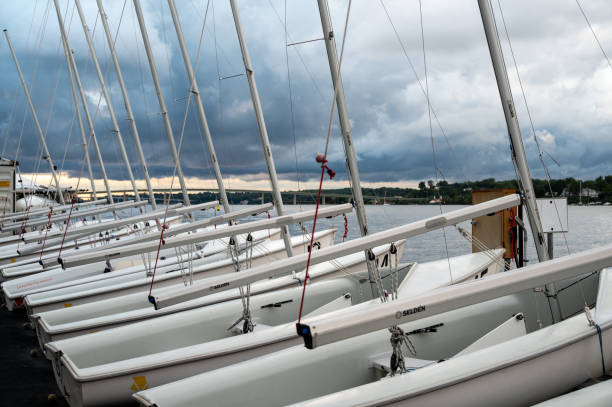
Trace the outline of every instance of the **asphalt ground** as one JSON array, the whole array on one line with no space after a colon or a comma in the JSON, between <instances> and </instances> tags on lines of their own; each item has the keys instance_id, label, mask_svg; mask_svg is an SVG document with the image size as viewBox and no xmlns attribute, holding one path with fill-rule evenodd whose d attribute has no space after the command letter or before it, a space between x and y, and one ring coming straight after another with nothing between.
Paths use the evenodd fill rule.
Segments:
<instances>
[{"instance_id":1,"label":"asphalt ground","mask_svg":"<svg viewBox=\"0 0 612 407\"><path fill-rule=\"evenodd\" d=\"M44 356L39 346L35 332L30 326L24 309L8 311L2 302L0 309L0 407L21 406L68 406L56 384L51 364Z\"/></svg>"}]
</instances>

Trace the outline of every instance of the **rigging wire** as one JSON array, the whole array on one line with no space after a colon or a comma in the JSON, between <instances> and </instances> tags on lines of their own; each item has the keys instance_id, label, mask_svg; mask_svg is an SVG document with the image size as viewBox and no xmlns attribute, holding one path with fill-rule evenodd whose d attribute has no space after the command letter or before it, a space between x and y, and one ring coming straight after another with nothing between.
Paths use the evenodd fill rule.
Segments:
<instances>
[{"instance_id":1,"label":"rigging wire","mask_svg":"<svg viewBox=\"0 0 612 407\"><path fill-rule=\"evenodd\" d=\"M50 11L50 1L49 1L43 15L43 20L41 24L38 36L39 37L38 44L35 61L34 70L30 84L30 91L32 90L37 76L42 46L45 36L44 34L46 30Z\"/></svg>"},{"instance_id":2,"label":"rigging wire","mask_svg":"<svg viewBox=\"0 0 612 407\"><path fill-rule=\"evenodd\" d=\"M151 109L149 108L147 95L145 90L144 81L144 77L141 58L141 52L138 39L138 32L137 24L132 24L133 28L134 43L136 46L136 56L139 78L139 90L142 97L142 105L144 109L144 117L146 121L147 128L151 130L152 126L150 116ZM130 7L131 12L132 22L136 19L134 7ZM159 182L157 178L152 178L151 181L155 186L159 188ZM158 126L160 133L160 137L162 134L162 126ZM151 262L151 253L147 254L149 258L149 265ZM146 272L149 273L150 265ZM153 199L156 200L155 193Z\"/></svg>"},{"instance_id":3,"label":"rigging wire","mask_svg":"<svg viewBox=\"0 0 612 407\"><path fill-rule=\"evenodd\" d=\"M202 14L192 0L190 0L190 4L195 11L197 15L203 19L202 30L201 28L199 43L194 66L194 72L197 72L201 50L205 33L205 29L208 28L206 24L211 0L207 0L206 7L202 18ZM208 163L207 167L210 179L214 179L215 177L212 170L213 165L210 158L210 155L207 149L206 144L204 140L203 129L200 127L198 127L198 132L203 152L203 155ZM213 192L213 196L216 195L216 199L219 200L219 195ZM191 91L188 96L190 99L191 95Z\"/></svg>"},{"instance_id":4,"label":"rigging wire","mask_svg":"<svg viewBox=\"0 0 612 407\"><path fill-rule=\"evenodd\" d=\"M432 112L430 96L426 53L422 7L422 1L419 0L419 13L420 19L421 41L424 68L425 88L425 93L428 111L429 133L432 151L432 160L434 168L434 177L437 185L439 184L438 179L438 175L442 173L439 169L437 161L435 143L433 132L432 119ZM451 285L453 282L453 278L448 249L448 245L446 232L446 228L444 226L442 229L450 279ZM439 208L440 214L443 214L441 197L439 197Z\"/></svg>"},{"instance_id":5,"label":"rigging wire","mask_svg":"<svg viewBox=\"0 0 612 407\"><path fill-rule=\"evenodd\" d=\"M116 29L115 34L113 41L113 47L114 49L118 38L119 30L121 26L123 19L127 0L124 1L118 24ZM106 63L103 78L105 85L110 71L111 61L112 57L109 57ZM98 97L98 99L96 110L94 115L93 122L95 123L97 116L100 111L101 102L103 95L101 91ZM94 23L94 27L92 31L91 37L93 42L97 25L98 19L100 17L100 13L98 12ZM93 56L90 51L89 53L93 61ZM106 44L106 42L103 43ZM109 51L110 54L110 48Z\"/></svg>"},{"instance_id":6,"label":"rigging wire","mask_svg":"<svg viewBox=\"0 0 612 407\"><path fill-rule=\"evenodd\" d=\"M396 38L399 44L418 85L424 96L427 96L426 91L413 63L409 56L405 46L387 8L382 0L379 1L391 26L394 32ZM439 119L435 109L430 105L431 113L439 129L443 136L457 166L462 175L463 179L467 180L464 169L460 160L458 160L456 153L449 141L447 134Z\"/></svg>"},{"instance_id":7,"label":"rigging wire","mask_svg":"<svg viewBox=\"0 0 612 407\"><path fill-rule=\"evenodd\" d=\"M62 47L62 40L60 39L57 47L55 68L54 69L57 73L55 84L55 86L52 90L50 89L47 103L48 107L48 111L44 134L45 139L47 137L51 121L53 117L53 112L55 104L57 91L61 76L60 63L61 65L60 51ZM74 111L67 135L62 162L58 176L58 184L60 184L62 172L63 170L68 148L70 143L70 138L76 115L76 110ZM70 31L70 27L74 13L74 7L73 5L72 13L68 27L68 32ZM50 178L48 186L50 191L53 182L53 178ZM64 16L66 17L68 13L69 5L67 2ZM55 193L55 199L60 191L56 190Z\"/></svg>"},{"instance_id":8,"label":"rigging wire","mask_svg":"<svg viewBox=\"0 0 612 407\"><path fill-rule=\"evenodd\" d=\"M33 89L37 76L39 59L41 51L41 46L44 35L44 30L47 24L50 6L50 2L48 0L47 5L44 11L42 21L40 24L40 29L37 35L41 39L37 40L38 46L35 59L34 70L30 81L29 92ZM25 128L26 119L29 113L29 109L26 108L24 111L19 138L18 137L17 148L14 160L18 162L18 157L20 152L21 144ZM36 155L40 156L39 154ZM29 40L29 34L28 37Z\"/></svg>"},{"instance_id":9,"label":"rigging wire","mask_svg":"<svg viewBox=\"0 0 612 407\"><path fill-rule=\"evenodd\" d=\"M330 119L328 125L324 154L323 155L317 154L317 162L321 162L321 173L315 210L311 235L308 253L308 257L304 277L303 287L297 323L300 323L302 315L306 289L308 283L310 262L312 253L314 249L314 239L319 208L322 188L325 172L327 172L331 179L335 174L332 170L327 167L326 155L327 155L332 126L334 109L336 104L336 98L341 80L337 80L334 89L334 95L332 99L332 105L330 109ZM352 0L349 0L347 10L340 54L337 71L338 78L340 75L343 59ZM384 295L379 289L379 293L384 302ZM381 275L377 274L377 285Z\"/></svg>"},{"instance_id":10,"label":"rigging wire","mask_svg":"<svg viewBox=\"0 0 612 407\"><path fill-rule=\"evenodd\" d=\"M554 197L551 184L551 177L548 168L545 163L543 157L541 146L538 140L530 110L527 102L526 95L519 71L518 66L503 13L500 0L497 0L498 6L500 11L500 15L508 43L522 95L523 100L525 104L532 132L538 151L539 159L543 168L544 169L551 198ZM578 284L584 304L587 305L587 302L582 281L579 280ZM562 225L561 217L555 200L552 198L553 205L560 225ZM571 254L567 238L566 233L562 232L562 234L568 255ZM583 10L577 0L576 1L582 12ZM607 60L607 55L604 53ZM586 16L583 11L583 14L586 17ZM600 44L597 39L598 44Z\"/></svg>"},{"instance_id":11,"label":"rigging wire","mask_svg":"<svg viewBox=\"0 0 612 407\"><path fill-rule=\"evenodd\" d=\"M298 56L303 67L320 97L323 102L326 102L327 100L317 83L312 73L299 50L298 47L294 47L295 51ZM279 22L283 27L287 34L288 41L294 42L291 36L286 29L286 25L278 12L274 6L271 0L268 0L268 2Z\"/></svg>"},{"instance_id":12,"label":"rigging wire","mask_svg":"<svg viewBox=\"0 0 612 407\"><path fill-rule=\"evenodd\" d=\"M543 151L536 132L535 127L527 99L525 90L519 71L518 66L506 22L500 0L497 0L498 6L500 11L500 15L510 51L519 85L521 90L522 98L525 105L533 138L537 147L539 160L545 172L549 193L551 198L554 196L551 184L551 178L549 170L544 160ZM555 200L552 200L559 223L561 226L563 224L561 218L557 205ZM567 251L568 254L571 254L567 238L566 233L562 231L562 234Z\"/></svg>"},{"instance_id":13,"label":"rigging wire","mask_svg":"<svg viewBox=\"0 0 612 407\"><path fill-rule=\"evenodd\" d=\"M207 0L206 8L204 13L202 26L197 50L195 58L193 72L197 72L200 60L201 49L204 38L209 8L211 0ZM212 165L204 139L202 126L198 126L198 132L203 150L204 156L209 164L207 168L211 179L215 177L212 172ZM184 117L182 125L179 146L179 151L181 151L182 142L190 106L190 103L194 93L190 89L188 93ZM191 1L192 7L195 7ZM217 199L219 199L218 194L217 195Z\"/></svg>"},{"instance_id":14,"label":"rigging wire","mask_svg":"<svg viewBox=\"0 0 612 407\"><path fill-rule=\"evenodd\" d=\"M289 63L288 42L287 17L287 0L284 0L284 24L285 50L285 58L287 74L288 89L288 93L290 104L290 117L294 151L295 165L297 185L298 193L301 189L300 182L300 176L298 160L296 132L295 123L294 108L292 88L291 79L291 72Z\"/></svg>"},{"instance_id":15,"label":"rigging wire","mask_svg":"<svg viewBox=\"0 0 612 407\"><path fill-rule=\"evenodd\" d=\"M217 33L216 14L215 2L213 1L211 5L213 24L213 39L215 54L215 63L217 78L217 100L218 106L219 128L221 136L223 149L227 157L227 148L225 127L223 111L223 99L222 82L223 78L221 73L219 54L220 52L223 57L223 52L218 43ZM228 189L232 189L230 184L231 178L227 174L225 179ZM226 60L231 67L231 62L226 58Z\"/></svg>"},{"instance_id":16,"label":"rigging wire","mask_svg":"<svg viewBox=\"0 0 612 407\"><path fill-rule=\"evenodd\" d=\"M20 85L18 81L15 86L14 95L13 97L14 101L9 118L8 124L6 128L5 134L5 138L0 156L3 157L5 156L6 148L9 137L9 132L11 125L11 119L13 116L13 111L15 110L18 100L18 94ZM32 15L25 43L28 44L30 40L31 35L37 8L38 6L38 0L34 1L34 7L31 15Z\"/></svg>"},{"instance_id":17,"label":"rigging wire","mask_svg":"<svg viewBox=\"0 0 612 407\"><path fill-rule=\"evenodd\" d=\"M593 27L580 2L579 0L575 0L576 3L588 26L593 35L594 38L598 46L606 60L609 67L612 69L612 63L606 52L603 47L596 33L595 32Z\"/></svg>"},{"instance_id":18,"label":"rigging wire","mask_svg":"<svg viewBox=\"0 0 612 407\"><path fill-rule=\"evenodd\" d=\"M287 28L286 7L285 3L284 18L281 17L280 14L274 5L271 0L267 0L285 34L285 43L286 61L288 73L288 81L291 81L288 53L288 46L296 45L313 41L305 41L296 42L291 36ZM301 52L299 51L299 47L295 46L294 49L303 67L318 95L323 103L327 103L327 97L323 95L321 89L317 83ZM298 174L298 191L300 188L301 180L299 174L299 162L296 158L296 166ZM313 201L316 202L316 197L312 192L305 190ZM296 149L297 145L294 136L294 155L297 155ZM290 98L291 107L294 111L293 97L291 95ZM301 225L304 232L306 231L303 225ZM313 40L314 41L318 41L319 39ZM292 128L294 125L292 121Z\"/></svg>"},{"instance_id":19,"label":"rigging wire","mask_svg":"<svg viewBox=\"0 0 612 407\"><path fill-rule=\"evenodd\" d=\"M164 212L163 221L160 226L161 230L160 236L160 240L157 251L155 262L151 276L151 282L149 292L149 298L151 295L154 283L155 275L160 254L161 247L164 243L163 234L164 236L164 230L168 228L167 219L170 202L178 166L178 162L174 164L174 165L169 192L168 199L166 203L166 207ZM191 82L190 84L190 91L187 98L187 102L178 145L177 152L178 157L180 157L184 136L184 132L188 116L191 98L192 98L193 92L191 92ZM197 51L194 73L197 69L207 18L207 11L204 19ZM192 268L192 258L189 254L189 267ZM190 247L187 251L191 251Z\"/></svg>"},{"instance_id":20,"label":"rigging wire","mask_svg":"<svg viewBox=\"0 0 612 407\"><path fill-rule=\"evenodd\" d=\"M44 33L48 22L48 18L50 10L50 1L48 1L43 16L38 35L38 46L35 59L34 70L29 88L30 93L33 88L37 76ZM22 139L25 128L25 124L29 109L26 109L24 113L17 149L15 156L15 161L17 161L21 146ZM34 174L34 184L37 177L42 157L42 144L39 139L38 145L37 160L35 166L36 169ZM24 197L26 200L26 209L28 212L32 205L27 205L27 198L24 193ZM30 191L30 195L34 194L33 187ZM25 226L24 224L22 227L22 231Z\"/></svg>"},{"instance_id":21,"label":"rigging wire","mask_svg":"<svg viewBox=\"0 0 612 407\"><path fill-rule=\"evenodd\" d=\"M19 84L17 81L17 85L14 94L13 98L13 102L8 118L7 124L5 128L3 136L4 140L1 152L0 157L5 157L5 153L13 120L16 114L16 108L18 100L17 93Z\"/></svg>"}]
</instances>

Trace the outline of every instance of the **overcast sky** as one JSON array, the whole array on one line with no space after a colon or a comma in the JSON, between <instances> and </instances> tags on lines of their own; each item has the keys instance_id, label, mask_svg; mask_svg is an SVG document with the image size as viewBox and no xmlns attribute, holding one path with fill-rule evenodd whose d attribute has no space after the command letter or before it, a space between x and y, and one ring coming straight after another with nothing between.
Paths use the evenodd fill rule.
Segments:
<instances>
[{"instance_id":1,"label":"overcast sky","mask_svg":"<svg viewBox=\"0 0 612 407\"><path fill-rule=\"evenodd\" d=\"M612 72L574 0L500 0L537 136L553 177L577 177L585 179L612 174L612 91ZM425 75L418 0L383 0L411 61L407 60L379 1L354 0L350 14L342 74L360 172L365 185L413 186L417 181L435 178L427 103L414 72L424 84ZM476 0L423 0L422 17L430 99L440 123L432 122L437 164L448 181L513 178L506 128ZM318 175L314 155L324 149L333 91L323 41L316 41L289 47L287 67L284 0L238 0L279 178L284 189L295 188L298 175L303 187L313 185ZM221 81L217 78L241 74L244 70L228 0L210 1L201 54L195 61L208 0L175 0L193 63L197 65L197 78L224 179L234 188L266 188L267 177L246 78L239 76ZM67 71L53 1L31 0L20 2L1 2L0 21L10 34L25 75L54 161L73 185L81 174L83 153ZM104 0L112 32L118 31L116 46L150 172L157 187L167 183L174 166L131 0ZM0 45L0 151L6 158L19 158L23 173L49 172L45 162L39 164L40 145L30 113L24 120L26 101L4 37ZM180 139L188 92L188 81L166 0L141 2L176 140ZM107 83L136 179L142 176L116 75L110 62L108 48L94 0L81 1L103 71L108 71ZM180 160L190 186L211 185L212 173L195 108L189 109ZM100 100L100 85L92 65L84 34L72 1L59 0L92 115ZM544 176L501 20L498 0L493 1L526 149L534 178ZM289 43L321 38L322 34L316 1L287 0L286 16ZM128 179L104 101L94 121L107 173L115 181ZM612 54L612 4L604 0L580 0L605 51ZM334 122L329 157L340 182L346 178L340 134ZM341 45L348 0L329 0L338 49ZM96 178L101 177L93 146L89 146ZM288 69L291 77L292 101L289 96Z\"/></svg>"}]
</instances>

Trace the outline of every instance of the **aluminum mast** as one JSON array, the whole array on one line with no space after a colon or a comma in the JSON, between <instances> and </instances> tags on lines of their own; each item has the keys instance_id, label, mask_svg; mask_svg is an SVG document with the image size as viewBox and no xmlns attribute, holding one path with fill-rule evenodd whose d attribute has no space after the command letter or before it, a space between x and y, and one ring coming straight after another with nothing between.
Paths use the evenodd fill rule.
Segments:
<instances>
[{"instance_id":1,"label":"aluminum mast","mask_svg":"<svg viewBox=\"0 0 612 407\"><path fill-rule=\"evenodd\" d=\"M284 207L280 190L275 166L261 104L259 97L253 70L247 46L242 27L239 11L235 0L230 0L231 7L244 64L246 76L248 80L253 106L259 130L260 139L271 184L274 202L277 213L280 217L285 214ZM289 257L293 256L293 252L291 242L291 237L287 225L282 225L281 232L287 253Z\"/></svg>"},{"instance_id":2,"label":"aluminum mast","mask_svg":"<svg viewBox=\"0 0 612 407\"><path fill-rule=\"evenodd\" d=\"M539 261L549 260L548 252L537 207L536 198L525 152L511 89L496 26L492 8L489 0L478 0L481 15L497 83L511 144L511 156L518 173L528 217ZM553 282L546 285L548 301L554 303L560 320L562 316L560 306L556 298L556 290Z\"/></svg>"},{"instance_id":3,"label":"aluminum mast","mask_svg":"<svg viewBox=\"0 0 612 407\"><path fill-rule=\"evenodd\" d=\"M123 77L120 67L111 33L109 28L107 16L104 10L101 0L97 0L97 4L106 37L119 84L121 89L128 121L129 121L136 148L139 158L144 179L146 183L149 196L149 200L153 210L157 208L155 197L152 187L150 178L137 127L135 121L131 105Z\"/></svg>"},{"instance_id":4,"label":"aluminum mast","mask_svg":"<svg viewBox=\"0 0 612 407\"><path fill-rule=\"evenodd\" d=\"M333 31L328 6L327 0L317 0L320 15L323 34L325 42L333 85L336 92L336 101L340 126L342 135L346 159L346 166L354 200L355 211L360 229L361 237L368 235L368 229L364 203L357 163L352 136L351 129L343 88ZM374 274L376 266L369 256L368 250L366 250L366 257L370 281L374 281Z\"/></svg>"},{"instance_id":5,"label":"aluminum mast","mask_svg":"<svg viewBox=\"0 0 612 407\"><path fill-rule=\"evenodd\" d=\"M60 31L65 52L68 54L75 80L78 88L81 101L88 125L98 160L100 164L101 172L103 177L108 199L111 204L114 202L104 165L100 149L98 144L93 122L90 115L79 74L72 51L71 51L62 18L58 0L54 0L54 4L58 20Z\"/></svg>"},{"instance_id":6,"label":"aluminum mast","mask_svg":"<svg viewBox=\"0 0 612 407\"><path fill-rule=\"evenodd\" d=\"M79 104L76 87L74 81L74 77L70 63L70 58L65 49L64 54L66 58L73 99L74 104L82 142L84 150L84 156L88 169L88 173L94 199L97 199L97 191L95 185L89 152L89 145L86 137L81 114Z\"/></svg>"},{"instance_id":7,"label":"aluminum mast","mask_svg":"<svg viewBox=\"0 0 612 407\"><path fill-rule=\"evenodd\" d=\"M59 196L59 199L62 205L65 204L55 167L50 156L43 131L38 120L35 109L32 102L29 91L21 70L17 57L15 53L7 30L3 29L4 33L19 75L29 106L33 116L34 120L41 142L45 156L45 160L48 162L56 187L56 191Z\"/></svg>"},{"instance_id":8,"label":"aluminum mast","mask_svg":"<svg viewBox=\"0 0 612 407\"><path fill-rule=\"evenodd\" d=\"M140 202L140 198L131 167L117 120L115 114L110 97L107 91L103 74L100 68L97 56L90 36L88 27L85 20L79 0L75 0L75 3L85 35L86 39L93 62L101 87L105 102L106 102L111 121L114 128L112 132L116 134L120 152L125 164L132 187L134 192L135 200Z\"/></svg>"},{"instance_id":9,"label":"aluminum mast","mask_svg":"<svg viewBox=\"0 0 612 407\"><path fill-rule=\"evenodd\" d=\"M189 205L190 203L189 197L185 183L181 165L176 147L173 133L161 87L150 44L139 0L133 0L135 10L149 64L159 103L163 120L170 145L177 174L180 184L183 196L184 204Z\"/></svg>"},{"instance_id":10,"label":"aluminum mast","mask_svg":"<svg viewBox=\"0 0 612 407\"><path fill-rule=\"evenodd\" d=\"M179 46L183 57L185 68L187 72L190 84L190 91L194 96L195 101L201 126L203 131L217 183L221 200L225 213L230 213L230 209L219 165L212 140L198 86L187 49L175 6L173 0L167 0L177 35Z\"/></svg>"}]
</instances>

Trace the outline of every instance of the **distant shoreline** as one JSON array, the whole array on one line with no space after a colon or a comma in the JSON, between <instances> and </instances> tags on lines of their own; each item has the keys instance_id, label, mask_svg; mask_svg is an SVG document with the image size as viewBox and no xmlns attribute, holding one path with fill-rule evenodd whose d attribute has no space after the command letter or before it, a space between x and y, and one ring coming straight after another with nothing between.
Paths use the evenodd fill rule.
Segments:
<instances>
[{"instance_id":1,"label":"distant shoreline","mask_svg":"<svg viewBox=\"0 0 612 407\"><path fill-rule=\"evenodd\" d=\"M419 184L419 188L399 188L391 187L369 188L362 188L365 203L369 205L380 205L384 204L393 205L420 205L434 203L441 197L443 203L464 205L471 204L471 191L476 190L499 189L517 189L516 180L497 181L491 178L486 180L451 183L444 181L434 182L430 180L423 181ZM550 180L550 185L546 180L536 179L532 180L537 198L566 198L569 204L600 205L612 204L612 176L607 176L585 181L570 178ZM231 204L258 204L272 201L272 193L267 191L228 192L228 198ZM282 191L282 199L285 204L312 204L316 202L317 191L311 189L298 191ZM341 188L337 189L324 189L322 193L324 204L337 204L349 202L352 196L350 188ZM190 201L194 204L218 199L217 193L212 192L189 193ZM171 201L182 201L182 197L179 193L175 193L170 197ZM157 202L163 202L165 195L156 193ZM143 199L146 195L140 194Z\"/></svg>"}]
</instances>

